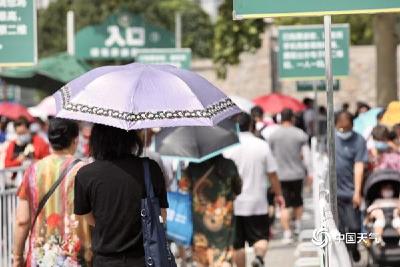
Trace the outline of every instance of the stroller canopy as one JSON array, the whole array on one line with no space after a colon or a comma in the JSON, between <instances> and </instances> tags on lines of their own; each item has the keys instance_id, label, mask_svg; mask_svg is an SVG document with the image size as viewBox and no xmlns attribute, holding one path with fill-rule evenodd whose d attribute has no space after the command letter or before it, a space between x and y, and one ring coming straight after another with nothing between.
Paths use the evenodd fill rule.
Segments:
<instances>
[{"instance_id":1,"label":"stroller canopy","mask_svg":"<svg viewBox=\"0 0 400 267\"><path fill-rule=\"evenodd\" d=\"M363 194L365 199L367 203L370 203L379 197L380 190L380 186L385 183L392 184L395 192L395 196L399 198L400 188L400 172L393 170L379 170L374 172L373 172L366 182L364 186Z\"/></svg>"}]
</instances>

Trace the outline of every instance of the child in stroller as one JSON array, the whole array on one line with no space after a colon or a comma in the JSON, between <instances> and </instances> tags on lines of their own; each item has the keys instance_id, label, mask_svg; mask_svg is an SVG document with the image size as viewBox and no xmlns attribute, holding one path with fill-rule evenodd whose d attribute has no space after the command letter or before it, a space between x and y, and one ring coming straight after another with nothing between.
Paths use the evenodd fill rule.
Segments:
<instances>
[{"instance_id":1,"label":"child in stroller","mask_svg":"<svg viewBox=\"0 0 400 267\"><path fill-rule=\"evenodd\" d=\"M367 214L364 225L365 224L370 226L372 222L374 234L376 235L376 242L381 245L385 244L382 238L386 225L390 224L397 232L400 236L400 199L394 197L395 191L392 184L388 182L389 183L381 183L379 191L379 198L375 199L371 205L367 209ZM391 222L387 222L385 214L387 214L387 217L392 218Z\"/></svg>"},{"instance_id":2,"label":"child in stroller","mask_svg":"<svg viewBox=\"0 0 400 267\"><path fill-rule=\"evenodd\" d=\"M384 170L376 170L367 180L364 187L364 196L366 207L366 218L364 222L368 232L375 234L375 239L369 249L371 255L374 263L377 263L381 266L400 266L400 184L400 172L393 170L388 169Z\"/></svg>"}]
</instances>

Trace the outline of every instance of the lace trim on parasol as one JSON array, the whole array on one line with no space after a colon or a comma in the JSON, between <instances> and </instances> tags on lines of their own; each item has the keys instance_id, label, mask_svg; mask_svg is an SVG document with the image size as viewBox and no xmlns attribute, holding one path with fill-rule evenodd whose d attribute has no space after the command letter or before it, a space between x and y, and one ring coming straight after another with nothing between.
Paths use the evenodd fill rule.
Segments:
<instances>
[{"instance_id":1,"label":"lace trim on parasol","mask_svg":"<svg viewBox=\"0 0 400 267\"><path fill-rule=\"evenodd\" d=\"M230 98L226 98L204 109L200 110L186 110L168 111L146 112L132 113L119 111L114 109L104 108L82 104L76 104L71 102L71 97L69 88L65 86L60 89L61 92L63 108L68 111L85 113L113 118L131 122L150 120L178 119L185 118L211 118L231 108L236 106Z\"/></svg>"}]
</instances>

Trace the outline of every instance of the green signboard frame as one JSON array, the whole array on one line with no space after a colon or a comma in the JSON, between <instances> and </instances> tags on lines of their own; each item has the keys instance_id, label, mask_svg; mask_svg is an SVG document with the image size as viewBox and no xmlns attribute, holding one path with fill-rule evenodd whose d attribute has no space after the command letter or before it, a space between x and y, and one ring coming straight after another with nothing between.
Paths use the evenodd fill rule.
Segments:
<instances>
[{"instance_id":1,"label":"green signboard frame","mask_svg":"<svg viewBox=\"0 0 400 267\"><path fill-rule=\"evenodd\" d=\"M179 68L190 69L191 67L192 51L188 48L168 48L162 49L142 49L138 50L138 53L135 59L136 62L144 63L149 64L166 64L173 65Z\"/></svg>"},{"instance_id":2,"label":"green signboard frame","mask_svg":"<svg viewBox=\"0 0 400 267\"><path fill-rule=\"evenodd\" d=\"M302 16L318 16L344 14L379 13L390 12L400 12L400 0L319 0L305 0L301 1L297 0L233 0L234 19L258 18L273 17Z\"/></svg>"},{"instance_id":3,"label":"green signboard frame","mask_svg":"<svg viewBox=\"0 0 400 267\"><path fill-rule=\"evenodd\" d=\"M35 2L34 0L24 0L22 1L0 1L0 67L8 67L31 66L36 64L38 55L37 50L37 12Z\"/></svg>"},{"instance_id":4,"label":"green signboard frame","mask_svg":"<svg viewBox=\"0 0 400 267\"><path fill-rule=\"evenodd\" d=\"M323 80L319 80L321 81L297 81L296 84L296 91L299 92L309 92L314 90L315 87L317 90L318 91L326 91L326 82ZM340 80L335 79L333 83L333 90L335 91L339 91L340 89Z\"/></svg>"},{"instance_id":5,"label":"green signboard frame","mask_svg":"<svg viewBox=\"0 0 400 267\"><path fill-rule=\"evenodd\" d=\"M175 47L175 35L171 32L161 27L150 24L146 22L143 16L125 11L120 11L108 17L103 23L85 27L78 31L75 39L76 57L83 59L96 60L131 60L135 58L140 49L157 48L171 48Z\"/></svg>"},{"instance_id":6,"label":"green signboard frame","mask_svg":"<svg viewBox=\"0 0 400 267\"><path fill-rule=\"evenodd\" d=\"M294 26L282 26L278 28L278 41L279 45L278 58L278 71L280 79L315 80L325 77L325 63L324 30L323 25L298 25ZM350 35L350 29L348 24L336 24L332 26L332 49L333 53L332 64L334 77L343 77L349 75L349 57Z\"/></svg>"}]
</instances>

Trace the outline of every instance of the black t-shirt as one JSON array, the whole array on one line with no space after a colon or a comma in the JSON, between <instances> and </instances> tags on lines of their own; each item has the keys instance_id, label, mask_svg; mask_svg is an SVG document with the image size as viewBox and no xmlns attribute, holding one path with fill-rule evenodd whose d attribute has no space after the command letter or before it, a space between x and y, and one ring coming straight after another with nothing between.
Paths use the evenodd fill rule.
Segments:
<instances>
[{"instance_id":1,"label":"black t-shirt","mask_svg":"<svg viewBox=\"0 0 400 267\"><path fill-rule=\"evenodd\" d=\"M74 204L75 214L80 215L87 214L92 211L96 224L93 231L92 242L92 248L95 254L110 256L121 253L128 253L136 256L140 256L144 255L143 247L141 219L140 213L141 199L145 197L145 193L143 165L143 159L133 156L129 158L112 161L96 161L81 168L77 174L75 184L75 195ZM159 200L161 208L168 208L167 196L164 177L160 168L155 161L148 159L149 163L151 176L155 193Z\"/></svg>"},{"instance_id":2,"label":"black t-shirt","mask_svg":"<svg viewBox=\"0 0 400 267\"><path fill-rule=\"evenodd\" d=\"M27 147L26 143L25 145L19 145L15 144L13 154L13 158L16 158L25 151L26 146Z\"/></svg>"}]
</instances>

